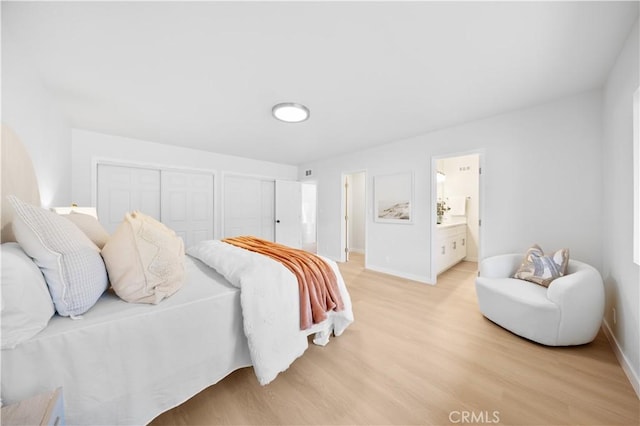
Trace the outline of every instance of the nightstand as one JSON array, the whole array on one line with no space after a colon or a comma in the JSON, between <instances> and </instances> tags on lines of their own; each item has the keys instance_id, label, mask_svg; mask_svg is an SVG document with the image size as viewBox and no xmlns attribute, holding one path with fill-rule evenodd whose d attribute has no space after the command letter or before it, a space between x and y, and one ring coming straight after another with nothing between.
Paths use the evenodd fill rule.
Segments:
<instances>
[{"instance_id":1,"label":"nightstand","mask_svg":"<svg viewBox=\"0 0 640 426\"><path fill-rule=\"evenodd\" d=\"M1 408L1 412L0 423L4 426L31 425L62 426L65 424L64 419L64 408L62 392L62 388L57 388L56 390L38 395L33 397Z\"/></svg>"}]
</instances>

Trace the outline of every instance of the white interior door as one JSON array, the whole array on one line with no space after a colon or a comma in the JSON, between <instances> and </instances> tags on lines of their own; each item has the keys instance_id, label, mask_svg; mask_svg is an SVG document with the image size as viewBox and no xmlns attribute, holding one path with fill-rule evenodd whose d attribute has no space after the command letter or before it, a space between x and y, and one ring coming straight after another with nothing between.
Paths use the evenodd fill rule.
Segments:
<instances>
[{"instance_id":1,"label":"white interior door","mask_svg":"<svg viewBox=\"0 0 640 426\"><path fill-rule=\"evenodd\" d=\"M275 181L262 181L261 184L261 233L259 237L271 241L275 240Z\"/></svg>"},{"instance_id":2,"label":"white interior door","mask_svg":"<svg viewBox=\"0 0 640 426\"><path fill-rule=\"evenodd\" d=\"M224 216L223 237L230 237L244 235L251 235L272 241L274 240L274 202L275 186L274 182L258 178L241 176L226 176L224 180Z\"/></svg>"},{"instance_id":3,"label":"white interior door","mask_svg":"<svg viewBox=\"0 0 640 426\"><path fill-rule=\"evenodd\" d=\"M201 241L213 239L214 216L213 211L213 198L214 178L212 174L169 171L161 171L161 201L161 219L164 224L175 231L183 240L186 248Z\"/></svg>"},{"instance_id":4,"label":"white interior door","mask_svg":"<svg viewBox=\"0 0 640 426\"><path fill-rule=\"evenodd\" d=\"M275 183L275 216L276 220L275 233L275 242L296 248L302 248L302 191L300 182L290 181L283 181L277 180Z\"/></svg>"},{"instance_id":5,"label":"white interior door","mask_svg":"<svg viewBox=\"0 0 640 426\"><path fill-rule=\"evenodd\" d=\"M97 210L99 220L109 233L113 233L117 227L122 221L126 213L136 210L160 220L160 170L121 166L98 164L97 169Z\"/></svg>"}]
</instances>

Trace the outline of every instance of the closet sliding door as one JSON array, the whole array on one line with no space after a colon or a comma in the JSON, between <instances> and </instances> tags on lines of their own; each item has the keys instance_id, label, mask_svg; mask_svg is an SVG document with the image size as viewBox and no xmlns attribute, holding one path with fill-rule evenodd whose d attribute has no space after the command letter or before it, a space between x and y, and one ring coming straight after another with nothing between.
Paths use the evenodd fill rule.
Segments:
<instances>
[{"instance_id":1,"label":"closet sliding door","mask_svg":"<svg viewBox=\"0 0 640 426\"><path fill-rule=\"evenodd\" d=\"M161 185L160 170L154 169L98 164L97 169L97 212L101 223L110 234L114 232L123 219L126 213L134 210L138 210L159 220L161 216L161 204L160 199Z\"/></svg>"},{"instance_id":2,"label":"closet sliding door","mask_svg":"<svg viewBox=\"0 0 640 426\"><path fill-rule=\"evenodd\" d=\"M97 164L97 211L99 220L109 233L113 233L123 220L126 213L137 210L160 221L173 230L183 239L186 248L202 240L213 239L214 225L214 174L199 172L166 170L105 164Z\"/></svg>"},{"instance_id":3,"label":"closet sliding door","mask_svg":"<svg viewBox=\"0 0 640 426\"><path fill-rule=\"evenodd\" d=\"M214 222L213 203L214 177L210 174L172 171L161 171L161 219L164 224L175 231L183 240L186 248L201 241L213 239L213 226Z\"/></svg>"}]
</instances>

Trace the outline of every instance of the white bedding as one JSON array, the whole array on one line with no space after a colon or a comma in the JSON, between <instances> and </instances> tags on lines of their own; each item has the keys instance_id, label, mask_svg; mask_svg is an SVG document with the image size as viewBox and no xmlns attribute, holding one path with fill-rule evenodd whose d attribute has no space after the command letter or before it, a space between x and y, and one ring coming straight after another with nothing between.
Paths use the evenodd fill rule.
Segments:
<instances>
[{"instance_id":1,"label":"white bedding","mask_svg":"<svg viewBox=\"0 0 640 426\"><path fill-rule=\"evenodd\" d=\"M266 256L256 253L216 240L201 242L189 248L187 254L199 259L216 270L232 284L241 290L241 302L244 319L244 331L247 338L255 373L260 383L264 385L270 382L282 371L286 370L295 359L302 355L308 346L307 336L313 333L318 333L314 342L322 345L326 344L331 332L338 336L353 322L353 317L351 301L344 281L334 261L323 259L330 264L336 275L339 289L344 303L344 310L337 312L332 311L326 320L307 330L300 330L300 314L298 284L295 275L280 263Z\"/></svg>"},{"instance_id":2,"label":"white bedding","mask_svg":"<svg viewBox=\"0 0 640 426\"><path fill-rule=\"evenodd\" d=\"M8 404L63 385L67 424L145 424L161 413L179 404L239 368L251 365L251 360L243 330L239 291L217 273L197 260L186 256L187 282L181 290L158 305L128 304L109 292L104 294L95 306L79 320L55 316L43 331L14 349L2 351L2 403Z\"/></svg>"}]
</instances>

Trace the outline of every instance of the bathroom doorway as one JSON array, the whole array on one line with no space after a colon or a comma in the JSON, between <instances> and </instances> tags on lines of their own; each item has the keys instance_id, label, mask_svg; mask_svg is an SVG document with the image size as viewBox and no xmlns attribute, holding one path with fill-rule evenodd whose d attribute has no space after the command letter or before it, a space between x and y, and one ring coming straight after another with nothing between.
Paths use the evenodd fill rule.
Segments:
<instances>
[{"instance_id":1,"label":"bathroom doorway","mask_svg":"<svg viewBox=\"0 0 640 426\"><path fill-rule=\"evenodd\" d=\"M432 202L433 218L431 238L432 282L436 282L437 276L462 261L476 262L480 259L481 199L482 154L477 152L437 157L432 158L432 178L435 185L432 185Z\"/></svg>"}]
</instances>

